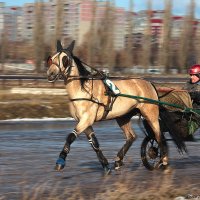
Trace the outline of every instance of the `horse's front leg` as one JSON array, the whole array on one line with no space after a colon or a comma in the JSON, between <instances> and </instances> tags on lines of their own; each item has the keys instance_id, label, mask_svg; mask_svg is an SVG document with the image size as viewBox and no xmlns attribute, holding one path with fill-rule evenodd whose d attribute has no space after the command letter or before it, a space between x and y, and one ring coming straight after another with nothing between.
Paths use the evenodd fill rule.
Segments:
<instances>
[{"instance_id":1,"label":"horse's front leg","mask_svg":"<svg viewBox=\"0 0 200 200\"><path fill-rule=\"evenodd\" d=\"M65 166L65 161L67 156L70 151L70 145L74 142L78 135L77 131L76 130L75 128L72 132L73 133L68 134L67 139L66 137L66 141L62 150L60 153L58 160L56 161L56 165L55 169L58 171L61 171Z\"/></svg>"},{"instance_id":2,"label":"horse's front leg","mask_svg":"<svg viewBox=\"0 0 200 200\"><path fill-rule=\"evenodd\" d=\"M58 171L62 170L65 166L65 162L66 158L70 151L70 147L71 145L80 134L81 133L87 128L94 123L94 119L93 121L91 117L90 119L88 115L84 116L83 115L81 119L78 123L75 128L72 132L73 133L68 134L66 141L62 150L60 153L58 160L57 160L55 169Z\"/></svg>"},{"instance_id":3,"label":"horse's front leg","mask_svg":"<svg viewBox=\"0 0 200 200\"><path fill-rule=\"evenodd\" d=\"M71 145L80 134L81 133L84 131L85 131L87 136L91 143L98 156L98 157L104 168L105 169L107 168L108 164L107 160L106 159L103 155L101 150L100 150L98 142L96 137L95 136L92 128L91 127L91 126L94 122L95 121L91 118L91 114L90 116L86 115L88 116L82 117L82 118L78 123L73 132L71 133L67 136L65 144L61 152L60 153L58 160L57 160L55 169L59 171L63 169L65 166L65 161L67 156L70 151L70 147ZM89 134L92 133L93 133L93 134ZM90 128L88 128L89 126Z\"/></svg>"},{"instance_id":4,"label":"horse's front leg","mask_svg":"<svg viewBox=\"0 0 200 200\"><path fill-rule=\"evenodd\" d=\"M99 161L104 169L105 173L108 174L111 172L111 169L110 169L108 161L103 154L101 149L100 148L100 147L97 137L96 137L94 132L92 126L89 127L84 131L87 137L89 142L91 145L93 149L96 153L99 160Z\"/></svg>"},{"instance_id":5,"label":"horse's front leg","mask_svg":"<svg viewBox=\"0 0 200 200\"><path fill-rule=\"evenodd\" d=\"M116 120L121 129L123 130L125 138L126 138L126 142L125 143L119 151L116 158L115 159L115 168L116 170L120 168L123 164L123 159L129 149L136 138L136 135L133 130L131 126L130 116L123 116L116 119Z\"/></svg>"}]
</instances>

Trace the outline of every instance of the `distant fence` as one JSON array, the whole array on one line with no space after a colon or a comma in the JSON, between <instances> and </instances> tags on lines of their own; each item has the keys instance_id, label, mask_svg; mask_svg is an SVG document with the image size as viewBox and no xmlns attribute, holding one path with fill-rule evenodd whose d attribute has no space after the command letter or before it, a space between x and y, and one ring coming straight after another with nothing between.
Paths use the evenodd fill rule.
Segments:
<instances>
[{"instance_id":1,"label":"distant fence","mask_svg":"<svg viewBox=\"0 0 200 200\"><path fill-rule=\"evenodd\" d=\"M29 74L31 75L0 75L0 87L3 88L11 87L15 86L26 87L43 87L58 88L62 87L63 89L64 82L63 84L63 80L58 80L54 83L49 83L45 75ZM174 77L160 76L150 76L148 77L144 77L146 80L157 83L170 83L174 84L179 83L181 84L186 82L188 79L184 77L178 77L172 76Z\"/></svg>"},{"instance_id":2,"label":"distant fence","mask_svg":"<svg viewBox=\"0 0 200 200\"><path fill-rule=\"evenodd\" d=\"M16 86L24 87L22 86L29 87L36 87L34 86L41 87L51 87L55 88L63 86L63 81L61 80L56 81L56 83L49 83L46 77L45 76L37 75L33 74L35 75L0 75L0 87L2 88L4 88Z\"/></svg>"}]
</instances>

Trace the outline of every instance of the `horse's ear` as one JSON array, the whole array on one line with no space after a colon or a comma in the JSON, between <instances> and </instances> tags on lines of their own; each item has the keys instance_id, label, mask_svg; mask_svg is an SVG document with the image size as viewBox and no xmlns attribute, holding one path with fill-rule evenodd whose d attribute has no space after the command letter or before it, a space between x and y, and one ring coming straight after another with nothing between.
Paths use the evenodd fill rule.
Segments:
<instances>
[{"instance_id":1,"label":"horse's ear","mask_svg":"<svg viewBox=\"0 0 200 200\"><path fill-rule=\"evenodd\" d=\"M75 40L73 40L66 50L70 52L71 53L72 53L75 45Z\"/></svg>"},{"instance_id":2,"label":"horse's ear","mask_svg":"<svg viewBox=\"0 0 200 200\"><path fill-rule=\"evenodd\" d=\"M57 52L59 52L63 50L63 48L60 40L57 40Z\"/></svg>"}]
</instances>

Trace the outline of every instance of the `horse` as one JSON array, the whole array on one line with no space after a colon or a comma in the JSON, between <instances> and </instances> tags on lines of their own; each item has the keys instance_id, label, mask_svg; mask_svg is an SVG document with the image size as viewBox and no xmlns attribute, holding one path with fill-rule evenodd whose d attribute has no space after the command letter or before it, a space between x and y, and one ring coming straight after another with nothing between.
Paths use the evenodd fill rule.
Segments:
<instances>
[{"instance_id":1,"label":"horse","mask_svg":"<svg viewBox=\"0 0 200 200\"><path fill-rule=\"evenodd\" d=\"M71 145L81 133L85 133L89 142L96 153L99 160L106 174L111 173L111 168L100 147L99 143L92 126L95 122L105 120L111 120L115 119L123 132L126 140L124 144L118 152L114 162L115 169L119 169L123 164L123 159L132 144L136 138L136 134L132 128L131 123L131 118L138 113L146 120L153 131L158 144L162 147L160 127L159 124L159 106L151 103L136 99L131 99L119 96L117 97L111 94L109 95L108 89L103 81L104 77L97 69L96 71L99 76L95 76L93 71L88 69L88 64L87 66L76 56L74 56L73 52L75 41L72 41L70 45L64 49L59 39L57 42L57 51L54 55L49 57L47 61L47 78L49 82L55 82L58 78L63 78L69 101L69 109L71 116L75 119L77 123L73 131L67 135L65 143L56 162L55 170L62 171L65 166L67 155L69 154ZM120 92L131 95L136 95L146 97L151 99L158 100L158 95L153 85L148 81L137 78L129 78L125 79L113 79L112 84L118 88ZM168 156L163 155L160 162L167 167L168 164Z\"/></svg>"}]
</instances>

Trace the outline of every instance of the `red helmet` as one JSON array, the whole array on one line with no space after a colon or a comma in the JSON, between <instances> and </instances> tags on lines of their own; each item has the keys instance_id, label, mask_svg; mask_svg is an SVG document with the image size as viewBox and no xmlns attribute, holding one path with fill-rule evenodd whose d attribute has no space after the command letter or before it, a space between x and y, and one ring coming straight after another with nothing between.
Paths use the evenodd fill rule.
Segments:
<instances>
[{"instance_id":1,"label":"red helmet","mask_svg":"<svg viewBox=\"0 0 200 200\"><path fill-rule=\"evenodd\" d=\"M189 70L189 74L196 75L196 74L200 74L200 65L198 64L194 64L196 65L191 66Z\"/></svg>"}]
</instances>

